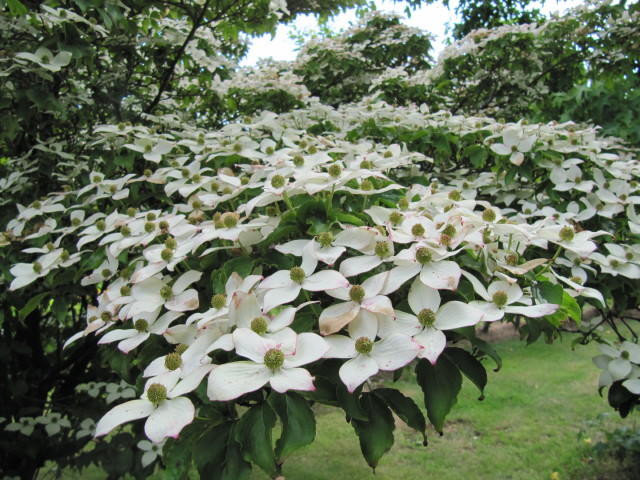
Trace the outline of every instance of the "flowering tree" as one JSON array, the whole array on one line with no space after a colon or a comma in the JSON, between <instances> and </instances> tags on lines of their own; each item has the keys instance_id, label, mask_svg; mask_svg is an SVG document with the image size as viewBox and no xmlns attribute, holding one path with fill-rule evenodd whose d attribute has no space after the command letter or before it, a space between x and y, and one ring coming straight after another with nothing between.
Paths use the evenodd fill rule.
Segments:
<instances>
[{"instance_id":1,"label":"flowering tree","mask_svg":"<svg viewBox=\"0 0 640 480\"><path fill-rule=\"evenodd\" d=\"M582 79L614 74L597 63L608 58L624 72L638 71L638 5L594 4L543 24L472 33L447 49L434 65L428 55L429 35L403 26L395 16L372 13L346 33L307 45L294 63L270 62L241 70L234 63L246 48L237 35L264 31L296 13L294 2L181 2L177 5L50 3L31 11L15 0L7 3L2 18L13 49L3 60L4 125L1 191L8 211L1 252L5 259L2 330L7 390L3 394L2 471L29 477L48 458L76 466L98 463L113 476L149 476L160 459L167 476L181 477L193 466L203 478L247 478L253 465L278 478L286 458L315 438L315 402L343 409L358 436L365 461L373 468L393 444L394 414L426 438L426 420L416 403L395 388L381 387L371 380L381 371L414 377L423 390L428 421L440 432L466 377L483 393L488 360L501 368L499 353L475 335L476 324L522 318L524 338L553 340L568 320L580 324L584 308L598 309L603 323L637 305L640 262L636 148L622 139L602 136L597 127L569 122L533 122L545 112L526 104L553 94L568 95L574 85L560 83L537 56L576 47L566 32L603 45L567 55L566 71ZM593 323L585 331L585 339L601 341L601 387L609 387L609 403L626 416L640 398L640 359L634 337L616 328L620 342L607 345ZM521 42L531 57L505 66L500 59ZM93 436L103 439L92 451L77 453ZM47 438L55 436L59 451L51 452ZM328 1L319 11L340 7ZM619 119L617 135L628 131ZM630 47L624 60L616 53Z\"/></svg>"}]
</instances>

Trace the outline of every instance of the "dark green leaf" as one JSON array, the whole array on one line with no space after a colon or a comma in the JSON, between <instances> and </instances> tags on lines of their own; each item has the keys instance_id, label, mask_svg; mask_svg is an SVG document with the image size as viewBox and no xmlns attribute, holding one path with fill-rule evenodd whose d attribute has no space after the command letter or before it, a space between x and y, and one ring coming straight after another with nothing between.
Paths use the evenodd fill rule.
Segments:
<instances>
[{"instance_id":1,"label":"dark green leaf","mask_svg":"<svg viewBox=\"0 0 640 480\"><path fill-rule=\"evenodd\" d=\"M364 393L361 400L362 408L366 416L366 420L353 419L352 422L354 429L359 438L361 450L364 457L370 467L375 470L379 460L393 445L394 441L393 432L395 428L395 423L392 413L383 400L372 393Z\"/></svg>"},{"instance_id":2,"label":"dark green leaf","mask_svg":"<svg viewBox=\"0 0 640 480\"><path fill-rule=\"evenodd\" d=\"M310 444L314 441L316 432L316 425L315 416L307 400L300 395L294 392L288 392L284 394L273 392L269 397L268 401L280 418L282 425L282 433L276 444L275 454L278 462L281 463L289 455L300 448Z\"/></svg>"},{"instance_id":3,"label":"dark green leaf","mask_svg":"<svg viewBox=\"0 0 640 480\"><path fill-rule=\"evenodd\" d=\"M251 472L251 464L243 460L241 445L235 440L234 435L235 424L231 422L225 422L210 429L196 441L194 451L194 459L201 479L230 480L243 480L248 478Z\"/></svg>"},{"instance_id":4,"label":"dark green leaf","mask_svg":"<svg viewBox=\"0 0 640 480\"><path fill-rule=\"evenodd\" d=\"M425 359L420 360L416 368L417 380L423 390L425 405L428 417L435 429L442 435L444 420L455 404L462 385L462 376L458 367L445 357L440 356L435 366Z\"/></svg>"},{"instance_id":5,"label":"dark green leaf","mask_svg":"<svg viewBox=\"0 0 640 480\"><path fill-rule=\"evenodd\" d=\"M396 414L401 419L410 427L423 435L423 444L427 446L426 421L422 412L417 405L411 398L406 396L399 391L391 388L378 388L371 392L382 398L385 402Z\"/></svg>"},{"instance_id":6,"label":"dark green leaf","mask_svg":"<svg viewBox=\"0 0 640 480\"><path fill-rule=\"evenodd\" d=\"M479 360L466 350L455 347L448 347L443 353L448 359L452 361L469 380L480 390L481 394L480 400L484 398L484 389L487 383L487 375L485 367Z\"/></svg>"},{"instance_id":7,"label":"dark green leaf","mask_svg":"<svg viewBox=\"0 0 640 480\"><path fill-rule=\"evenodd\" d=\"M268 403L262 403L253 406L246 411L244 413L238 421L235 428L235 438L241 445L244 459L257 465L269 474L275 472L275 457L273 449L272 436L272 431L276 422L276 414Z\"/></svg>"},{"instance_id":8,"label":"dark green leaf","mask_svg":"<svg viewBox=\"0 0 640 480\"><path fill-rule=\"evenodd\" d=\"M27 303L18 313L18 317L20 321L24 321L27 316L37 308L40 306L47 307L49 302L44 302L45 304L43 306L43 300L51 294L48 292L43 292L30 299Z\"/></svg>"}]
</instances>

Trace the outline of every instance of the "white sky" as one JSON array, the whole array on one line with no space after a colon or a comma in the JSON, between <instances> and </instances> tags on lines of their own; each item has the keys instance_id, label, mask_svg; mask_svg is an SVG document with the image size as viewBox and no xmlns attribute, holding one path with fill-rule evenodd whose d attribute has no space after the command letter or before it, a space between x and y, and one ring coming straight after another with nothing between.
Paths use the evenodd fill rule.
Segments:
<instances>
[{"instance_id":1,"label":"white sky","mask_svg":"<svg viewBox=\"0 0 640 480\"><path fill-rule=\"evenodd\" d=\"M413 12L410 19L405 19L405 24L423 29L430 32L436 37L434 43L434 59L444 47L446 23L452 23L455 19L454 9L457 4L457 0L451 0L451 12L439 2L424 6ZM277 60L294 60L297 54L295 42L288 37L293 30L291 26L280 25L273 40L270 35L255 38L247 56L242 60L241 65L253 65L261 58L271 57ZM335 17L329 24L330 28L335 31L347 28L352 23L357 23L355 8ZM583 3L579 0L571 0L559 2L555 0L547 0L542 10L545 14L558 10L563 11L568 8ZM403 15L406 5L402 3L394 3L389 0L374 0L378 10L388 12L394 11ZM299 30L317 30L317 18L309 14L297 18L293 23Z\"/></svg>"}]
</instances>

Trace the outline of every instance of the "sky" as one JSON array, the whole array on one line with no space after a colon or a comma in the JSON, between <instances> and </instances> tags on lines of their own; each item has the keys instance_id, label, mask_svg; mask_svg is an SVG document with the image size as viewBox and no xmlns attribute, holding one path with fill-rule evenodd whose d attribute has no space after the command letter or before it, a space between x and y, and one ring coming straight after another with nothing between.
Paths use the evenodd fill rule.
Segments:
<instances>
[{"instance_id":1,"label":"sky","mask_svg":"<svg viewBox=\"0 0 640 480\"><path fill-rule=\"evenodd\" d=\"M451 0L451 12L438 1L432 4L423 6L413 12L410 19L406 19L404 23L410 26L421 28L435 35L434 47L435 51L434 58L438 56L439 52L444 48L444 43L447 36L445 32L447 23L453 23L456 18L454 12L457 1ZM243 60L242 65L255 65L258 59L271 57L277 60L294 60L297 54L295 42L288 37L293 30L292 26L280 25L277 30L275 39L268 35L254 39L248 54ZM338 31L349 27L350 23L358 23L354 8L335 17L329 24L333 31ZM558 2L554 0L547 0L542 8L543 12L548 13L556 11L562 11L583 2L579 0L573 0ZM388 12L396 12L405 16L404 11L406 6L403 2L395 3L389 0L374 0L378 10ZM312 15L301 15L292 23L300 30L308 29L317 31L317 19Z\"/></svg>"}]
</instances>

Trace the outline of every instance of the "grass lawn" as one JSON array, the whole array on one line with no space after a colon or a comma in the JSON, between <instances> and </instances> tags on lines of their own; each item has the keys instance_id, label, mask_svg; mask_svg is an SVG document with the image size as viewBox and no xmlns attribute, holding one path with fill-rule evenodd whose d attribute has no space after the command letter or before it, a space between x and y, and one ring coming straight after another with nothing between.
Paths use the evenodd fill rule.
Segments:
<instances>
[{"instance_id":1,"label":"grass lawn","mask_svg":"<svg viewBox=\"0 0 640 480\"><path fill-rule=\"evenodd\" d=\"M317 407L317 436L314 444L293 454L284 465L286 480L395 480L399 479L440 480L526 480L541 479L564 480L624 480L616 462L590 459L591 451L586 441L577 437L586 420L593 420L601 412L612 412L606 423L608 430L637 421L638 414L622 421L596 392L598 371L590 361L597 349L594 344L571 351L571 334L565 334L564 339L551 345L540 342L527 347L524 342L513 340L494 344L503 359L503 369L496 373L491 370L493 363L489 362L489 378L484 401L478 401L479 391L466 379L461 394L445 426L444 436L440 437L431 428L428 447L423 447L421 437L398 420L395 433L395 444L390 452L382 458L374 476L361 455L357 436L338 410L322 406ZM407 368L398 384L401 390L423 407L421 390L413 380L413 371ZM96 470L89 469L78 476L67 475L62 478L102 479L106 477ZM270 478L256 467L251 480L264 480ZM161 480L162 471L153 476ZM596 436L598 431L591 431L586 434Z\"/></svg>"}]
</instances>

